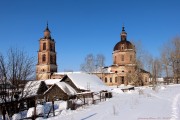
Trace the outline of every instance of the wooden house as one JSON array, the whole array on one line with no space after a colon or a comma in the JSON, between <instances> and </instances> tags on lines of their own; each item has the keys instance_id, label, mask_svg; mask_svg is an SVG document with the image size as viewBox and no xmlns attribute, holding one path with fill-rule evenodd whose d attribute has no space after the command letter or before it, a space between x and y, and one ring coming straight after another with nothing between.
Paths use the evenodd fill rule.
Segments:
<instances>
[{"instance_id":1,"label":"wooden house","mask_svg":"<svg viewBox=\"0 0 180 120\"><path fill-rule=\"evenodd\" d=\"M47 101L50 101L55 99L64 100L68 100L75 97L76 93L78 92L68 84L64 82L59 82L57 83L56 83L47 90L44 94L45 98L46 96Z\"/></svg>"}]
</instances>

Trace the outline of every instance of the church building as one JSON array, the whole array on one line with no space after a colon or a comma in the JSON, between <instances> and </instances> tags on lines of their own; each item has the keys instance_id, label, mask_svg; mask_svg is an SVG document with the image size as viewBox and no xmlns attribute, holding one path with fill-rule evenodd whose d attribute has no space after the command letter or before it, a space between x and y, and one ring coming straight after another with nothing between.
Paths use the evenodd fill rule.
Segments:
<instances>
[{"instance_id":1,"label":"church building","mask_svg":"<svg viewBox=\"0 0 180 120\"><path fill-rule=\"evenodd\" d=\"M39 45L38 58L38 62L36 66L36 78L37 80L41 80L50 79L52 74L55 72L57 72L56 56L55 45L55 40L51 38L51 33L48 27L48 23L47 26L45 30L44 31L44 37L39 40Z\"/></svg>"},{"instance_id":2,"label":"church building","mask_svg":"<svg viewBox=\"0 0 180 120\"><path fill-rule=\"evenodd\" d=\"M136 52L135 47L131 42L127 40L127 34L125 30L125 28L123 25L122 30L122 31L120 35L120 40L114 47L112 55L113 60L113 64L111 66L107 67L102 71L104 72L94 73L97 75L103 80L105 84L112 86L112 85L116 85L118 86L122 84L127 85L129 84L133 85L137 84L136 81L131 81L131 79L139 79L138 81L140 81L137 86L142 85L148 85L148 80L150 75L149 72L139 68L138 67L136 63ZM137 72L138 70L138 74ZM136 76L137 75L139 76ZM133 77L135 78L132 78Z\"/></svg>"}]
</instances>

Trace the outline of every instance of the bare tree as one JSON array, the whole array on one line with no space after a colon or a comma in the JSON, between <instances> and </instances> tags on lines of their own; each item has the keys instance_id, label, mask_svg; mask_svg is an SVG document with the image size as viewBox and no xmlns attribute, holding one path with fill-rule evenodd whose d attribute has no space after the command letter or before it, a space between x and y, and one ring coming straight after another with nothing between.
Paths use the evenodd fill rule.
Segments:
<instances>
[{"instance_id":1,"label":"bare tree","mask_svg":"<svg viewBox=\"0 0 180 120\"><path fill-rule=\"evenodd\" d=\"M0 97L1 101L3 101L0 105L2 106L4 111L10 111L10 107L18 107L16 106L18 105L13 103L16 102L17 104L17 101L19 98L19 92L23 91L21 90L23 89L19 89L20 81L30 79L34 74L34 58L33 58L30 56L29 56L23 51L16 49L10 49L8 53L6 54L7 56L2 55L4 54L0 54L0 93ZM5 112L4 112L3 116L5 116ZM17 109L12 109L15 110ZM12 113L12 110L11 111Z\"/></svg>"},{"instance_id":2,"label":"bare tree","mask_svg":"<svg viewBox=\"0 0 180 120\"><path fill-rule=\"evenodd\" d=\"M81 67L80 65L82 71L90 73L94 72L98 72L96 71L101 72L103 71L103 68L105 64L105 59L104 55L100 54L99 53L96 57L92 54L88 54L85 58L85 60L83 64L81 64Z\"/></svg>"},{"instance_id":3,"label":"bare tree","mask_svg":"<svg viewBox=\"0 0 180 120\"><path fill-rule=\"evenodd\" d=\"M34 71L34 58L29 56L30 55L28 55L23 51L21 51L17 49L10 49L8 53L8 60L7 67L8 71L7 73L8 79L12 81L13 85L14 85L18 88L19 83L18 82L18 81L23 80L31 79L32 78L34 74L33 75Z\"/></svg>"},{"instance_id":4,"label":"bare tree","mask_svg":"<svg viewBox=\"0 0 180 120\"><path fill-rule=\"evenodd\" d=\"M162 65L160 60L158 59L154 59L152 65L152 83L154 87L157 83L157 78L161 76L162 70Z\"/></svg>"},{"instance_id":5,"label":"bare tree","mask_svg":"<svg viewBox=\"0 0 180 120\"><path fill-rule=\"evenodd\" d=\"M162 49L161 52L161 58L163 65L163 69L165 70L166 76L167 77L173 77L174 79L174 83L178 83L178 82L180 78L180 37L177 37L173 39L164 44Z\"/></svg>"},{"instance_id":6,"label":"bare tree","mask_svg":"<svg viewBox=\"0 0 180 120\"><path fill-rule=\"evenodd\" d=\"M103 69L105 65L105 56L102 54L97 54L96 59L96 68L99 72L103 73Z\"/></svg>"}]
</instances>

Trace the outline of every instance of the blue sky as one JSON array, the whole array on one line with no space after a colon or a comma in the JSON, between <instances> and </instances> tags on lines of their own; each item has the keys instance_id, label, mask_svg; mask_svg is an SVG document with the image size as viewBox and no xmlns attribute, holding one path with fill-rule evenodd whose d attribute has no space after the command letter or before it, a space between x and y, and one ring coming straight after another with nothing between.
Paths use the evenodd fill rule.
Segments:
<instances>
[{"instance_id":1,"label":"blue sky","mask_svg":"<svg viewBox=\"0 0 180 120\"><path fill-rule=\"evenodd\" d=\"M38 41L43 35L43 30L45 29L47 21L49 22L49 27L51 31L52 35L56 42L57 60L59 71L70 70L79 70L81 62L83 63L85 56L90 53L97 54L103 54L106 58L106 65L112 65L112 53L114 45L120 40L119 34L120 34L123 22L125 25L125 29L128 34L128 41L141 41L144 49L151 53L155 57L159 56L160 47L167 41L176 36L180 36L180 0L28 0L0 0L0 52L4 53L11 47L23 49L31 55L37 57L37 53L39 45Z\"/></svg>"}]
</instances>

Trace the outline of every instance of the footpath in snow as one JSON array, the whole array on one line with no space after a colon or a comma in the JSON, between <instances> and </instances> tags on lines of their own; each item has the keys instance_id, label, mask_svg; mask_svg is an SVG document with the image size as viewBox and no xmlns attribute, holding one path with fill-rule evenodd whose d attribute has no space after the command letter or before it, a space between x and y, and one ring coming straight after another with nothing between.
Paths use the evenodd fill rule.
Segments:
<instances>
[{"instance_id":1,"label":"footpath in snow","mask_svg":"<svg viewBox=\"0 0 180 120\"><path fill-rule=\"evenodd\" d=\"M59 115L58 116L49 118L49 120L180 120L180 85L172 85L168 86L162 86L155 89L157 90L152 90L148 87L136 88L136 90L125 93L118 93L120 94L114 93L114 97L106 101L99 103L96 105L84 106L74 111L68 110L64 111Z\"/></svg>"}]
</instances>

